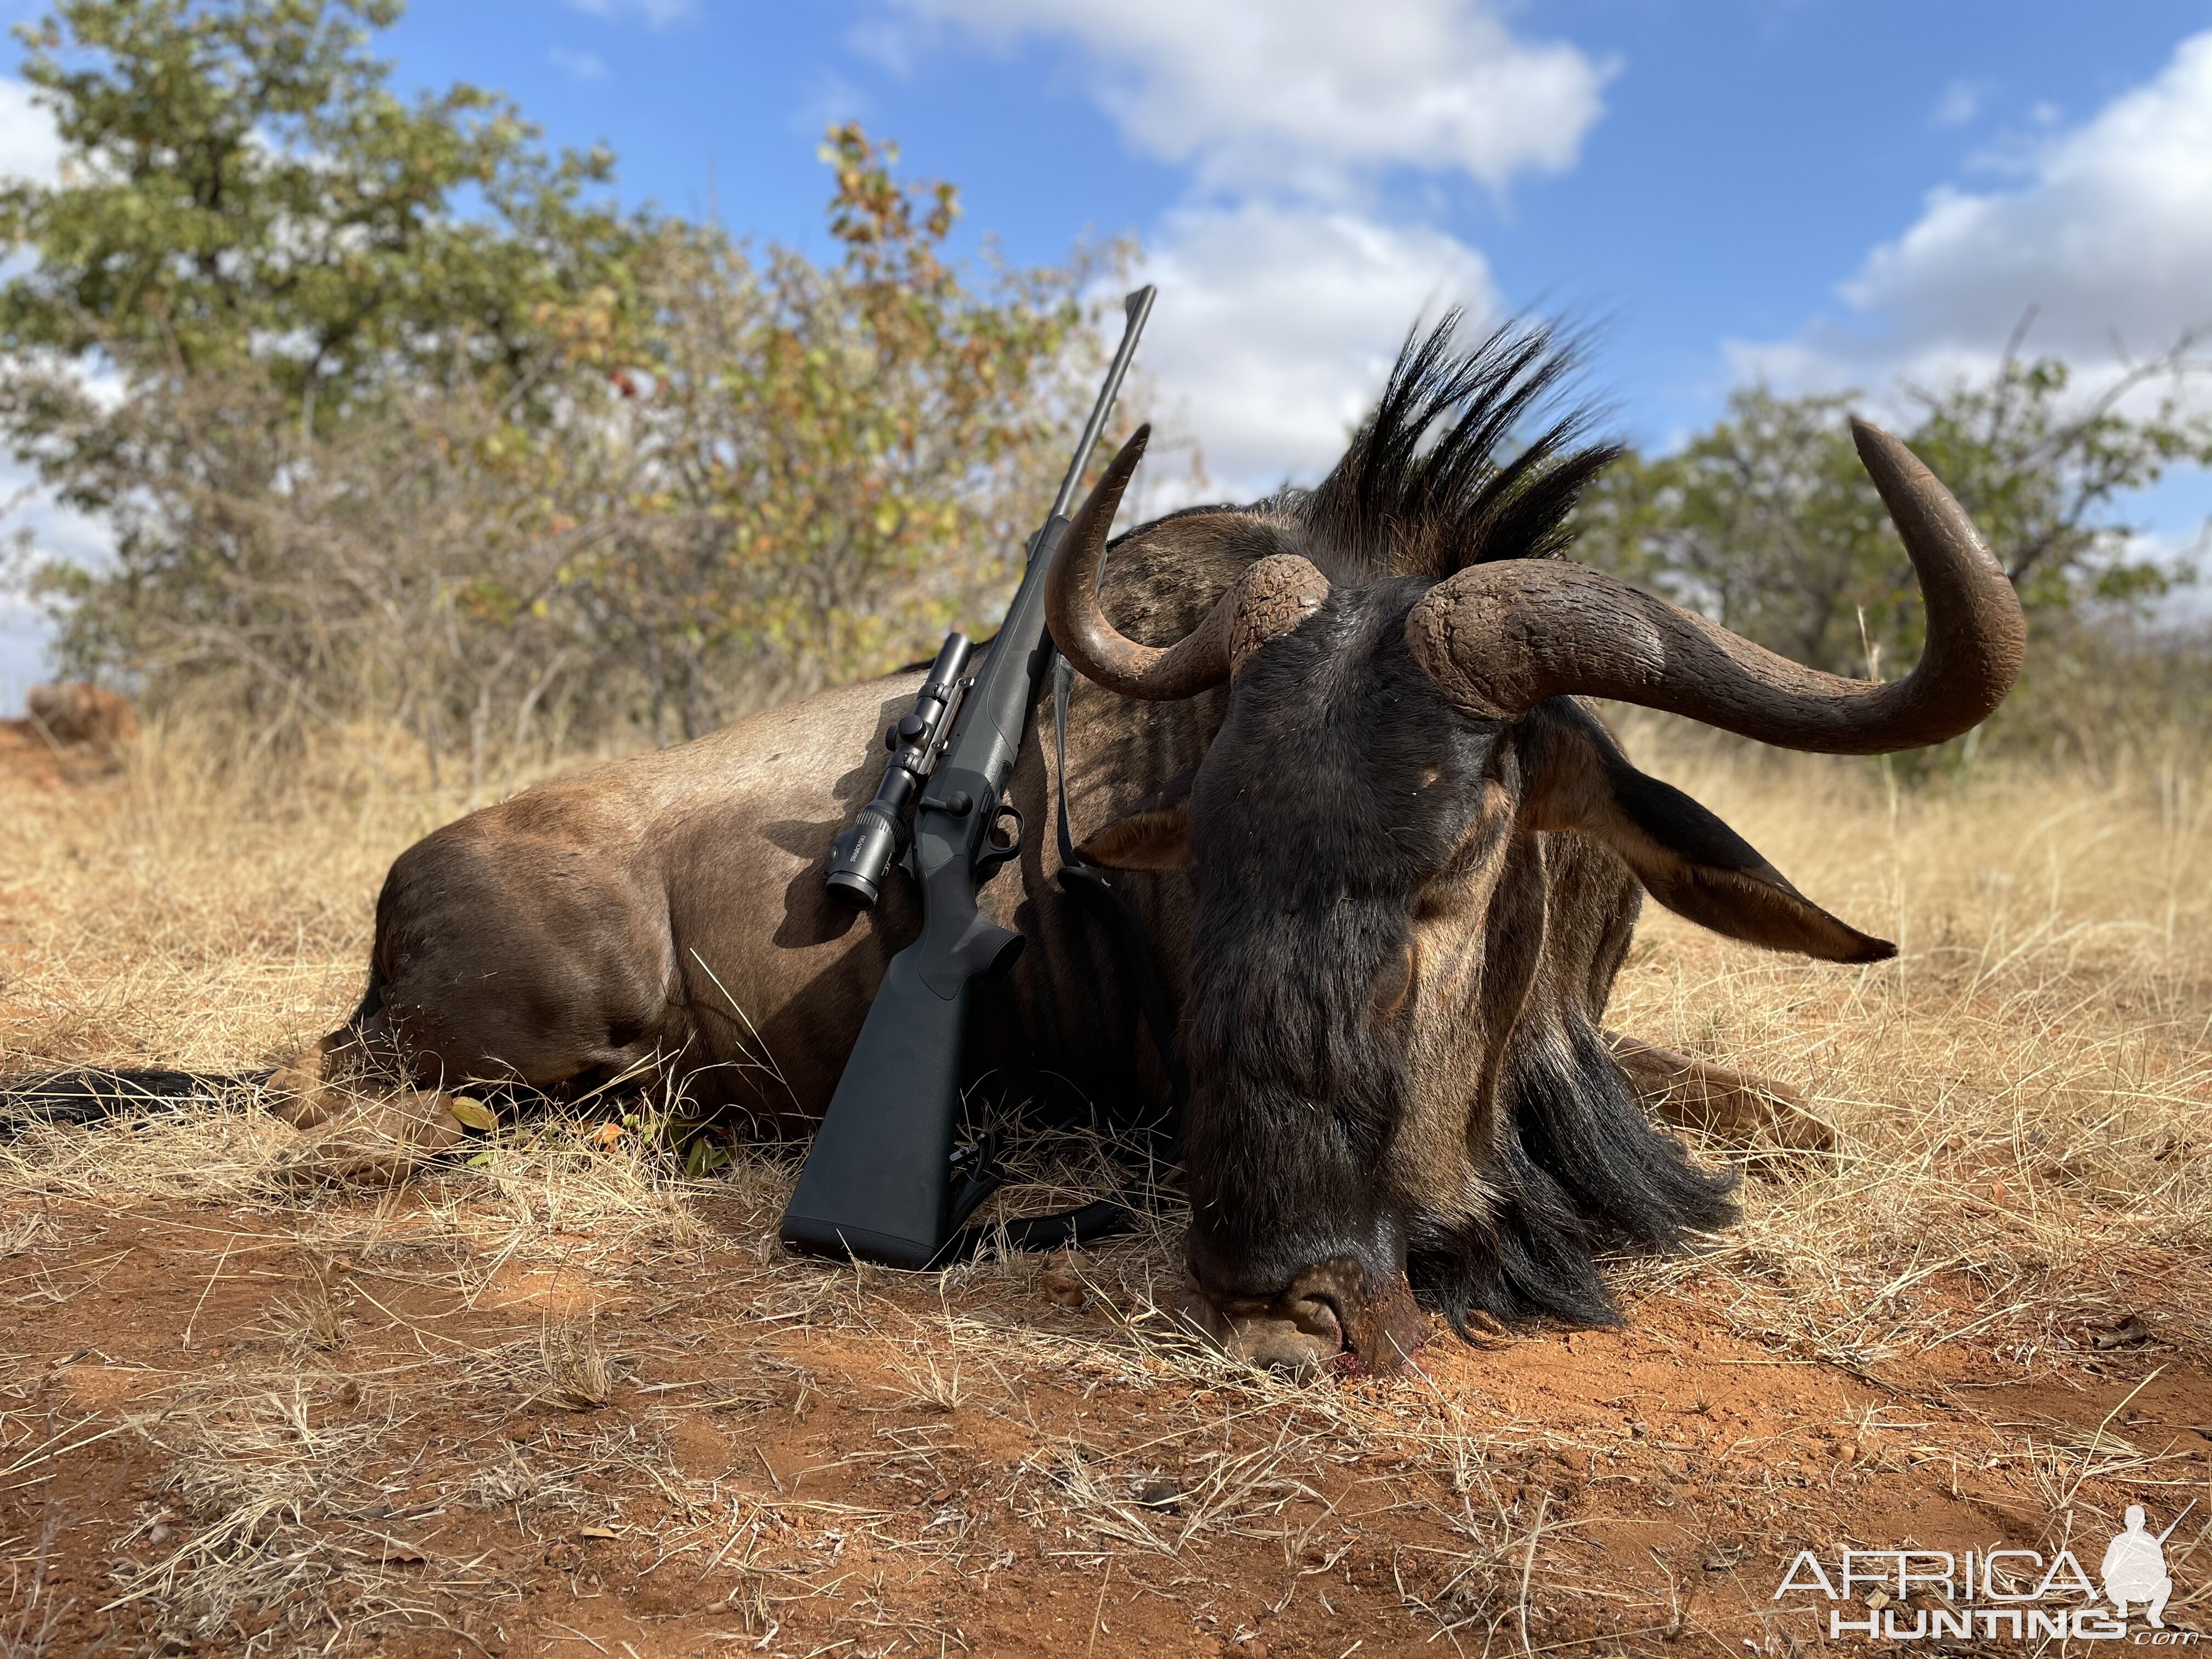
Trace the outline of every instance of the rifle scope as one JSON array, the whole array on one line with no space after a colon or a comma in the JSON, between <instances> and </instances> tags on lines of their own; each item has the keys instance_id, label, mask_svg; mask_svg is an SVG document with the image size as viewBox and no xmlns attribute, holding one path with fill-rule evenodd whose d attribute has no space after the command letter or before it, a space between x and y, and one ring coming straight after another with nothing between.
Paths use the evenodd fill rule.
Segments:
<instances>
[{"instance_id":1,"label":"rifle scope","mask_svg":"<svg viewBox=\"0 0 2212 1659\"><path fill-rule=\"evenodd\" d=\"M860 809L852 825L832 840L824 879L830 896L855 910L871 910L878 901L882 882L891 863L904 854L911 835L905 818L906 805L930 775L963 691L962 681L975 647L963 633L948 635L916 698L915 709L886 729L884 743L893 753L874 797Z\"/></svg>"}]
</instances>

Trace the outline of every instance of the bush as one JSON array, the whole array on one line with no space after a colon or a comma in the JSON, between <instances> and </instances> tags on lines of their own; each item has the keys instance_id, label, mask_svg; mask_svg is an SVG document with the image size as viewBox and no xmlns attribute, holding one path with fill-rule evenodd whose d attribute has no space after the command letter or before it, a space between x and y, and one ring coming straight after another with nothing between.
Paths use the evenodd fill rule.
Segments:
<instances>
[{"instance_id":1,"label":"bush","mask_svg":"<svg viewBox=\"0 0 2212 1659\"><path fill-rule=\"evenodd\" d=\"M1071 442L1097 350L1080 297L1116 250L1080 250L1054 270L963 271L943 255L958 207L951 186L896 179L896 152L850 125L830 133L832 264L775 248L757 256L716 229L605 204L605 155L547 156L508 105L469 87L402 106L356 25L389 23L389 4L70 0L36 30L27 73L58 118L71 161L60 184L0 191L0 230L37 263L0 289L0 427L64 501L106 524L115 552L96 569L27 556L59 619L66 666L246 721L274 741L307 724L396 720L417 735L434 768L462 759L474 794L544 741L696 734L764 702L928 653L946 626L988 627Z\"/></svg>"}]
</instances>

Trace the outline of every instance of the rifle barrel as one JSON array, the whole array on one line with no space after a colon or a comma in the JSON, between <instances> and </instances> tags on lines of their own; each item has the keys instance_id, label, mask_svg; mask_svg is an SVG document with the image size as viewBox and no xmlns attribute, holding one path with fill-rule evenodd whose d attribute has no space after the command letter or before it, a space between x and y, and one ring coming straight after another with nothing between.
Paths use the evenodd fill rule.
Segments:
<instances>
[{"instance_id":1,"label":"rifle barrel","mask_svg":"<svg viewBox=\"0 0 2212 1659\"><path fill-rule=\"evenodd\" d=\"M1054 500L1048 520L1066 517L1091 456L1103 434L1156 296L1156 288L1147 284L1125 296L1125 332L1110 362L1106 379L1077 444L1073 458Z\"/></svg>"}]
</instances>

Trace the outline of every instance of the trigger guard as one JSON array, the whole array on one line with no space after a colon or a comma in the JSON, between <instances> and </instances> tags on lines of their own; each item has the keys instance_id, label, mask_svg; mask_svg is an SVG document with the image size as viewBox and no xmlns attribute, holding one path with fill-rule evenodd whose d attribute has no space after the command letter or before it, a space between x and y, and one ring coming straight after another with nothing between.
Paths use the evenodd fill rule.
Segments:
<instances>
[{"instance_id":1,"label":"trigger guard","mask_svg":"<svg viewBox=\"0 0 2212 1659\"><path fill-rule=\"evenodd\" d=\"M1025 828L1025 819L1018 808L1008 801L1001 800L984 836L983 842L975 856L974 866L979 871L988 871L1019 855ZM995 844L991 838L1000 820L1010 816L1014 820L1012 839L1003 847Z\"/></svg>"}]
</instances>

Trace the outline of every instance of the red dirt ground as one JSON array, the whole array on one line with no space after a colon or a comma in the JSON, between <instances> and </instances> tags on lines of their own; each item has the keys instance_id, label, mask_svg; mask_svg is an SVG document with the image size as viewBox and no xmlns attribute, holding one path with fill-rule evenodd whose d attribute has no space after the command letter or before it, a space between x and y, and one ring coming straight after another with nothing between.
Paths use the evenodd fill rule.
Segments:
<instances>
[{"instance_id":1,"label":"red dirt ground","mask_svg":"<svg viewBox=\"0 0 2212 1659\"><path fill-rule=\"evenodd\" d=\"M704 1246L562 1273L476 1260L447 1220L412 1202L320 1211L313 1231L381 1241L336 1259L300 1244L293 1212L155 1203L116 1213L61 1202L6 1218L20 1245L0 1283L5 1534L19 1583L43 1556L46 1605L75 1602L47 1652L304 1651L340 1628L345 1648L400 1655L977 1652L1322 1656L1430 1652L1796 1651L1826 1644L1806 1597L1778 1613L1770 1596L1798 1548L2043 1547L2069 1535L2091 1570L2129 1500L2166 1519L2212 1487L2212 1376L2149 1344L2094 1352L2030 1382L1962 1342L1876 1375L1775 1352L1736 1330L1689 1285L1636 1301L1625 1329L1463 1344L1440 1328L1411 1378L1309 1385L1340 1404L1308 1413L1292 1392L1252 1399L1158 1370L1148 1387L1106 1304L1073 1310L1007 1282L962 1294L957 1316L1006 1332L1000 1362L964 1347L974 1381L951 1408L918 1399L891 1336L946 1319L933 1279L886 1278L860 1290L851 1272L759 1259L759 1215L708 1201ZM287 1610L318 1605L313 1588L198 1640L163 1627L144 1600L113 1607L127 1575L184 1547L215 1510L174 1489L171 1415L291 1401L302 1434L388 1423L283 1536L368 1564L386 1583L302 1631ZM606 1405L580 1411L520 1398L481 1358L587 1310L620 1375ZM272 1308L321 1276L346 1323L343 1346L295 1369L270 1331ZM1168 1548L1239 1458L1281 1478L1232 1498L1227 1523ZM1067 1471L1086 1462L1119 1504L1105 1515L1071 1488ZM499 1477L517 1463L570 1487L555 1502ZM1453 1425L1478 1448L1469 1494L1454 1491ZM2191 1626L2197 1576L2183 1565L2169 1626ZM851 1300L825 1327L805 1315L807 1297ZM2079 1489L2058 1512L2037 1474ZM2105 1425L2106 1450L2068 1458ZM157 1547L145 1528L162 1516L177 1535ZM1021 1337L1054 1338L1040 1364Z\"/></svg>"}]
</instances>

